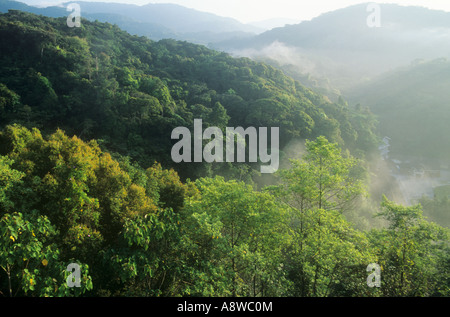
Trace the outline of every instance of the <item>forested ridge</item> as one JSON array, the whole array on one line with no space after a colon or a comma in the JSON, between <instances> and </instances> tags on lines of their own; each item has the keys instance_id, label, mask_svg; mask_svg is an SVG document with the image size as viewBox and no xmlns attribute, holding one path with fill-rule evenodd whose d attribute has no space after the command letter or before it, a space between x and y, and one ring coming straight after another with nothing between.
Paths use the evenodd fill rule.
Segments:
<instances>
[{"instance_id":1,"label":"forested ridge","mask_svg":"<svg viewBox=\"0 0 450 317\"><path fill-rule=\"evenodd\" d=\"M210 50L202 46L170 40L155 42L143 37L134 37L112 25L85 21L80 28L68 28L65 19L52 19L15 11L2 16L1 28L2 76L2 94L9 99L8 104L2 107L1 125L16 122L28 127L38 127L50 132L59 127L71 135L76 134L84 139L97 138L109 149L132 157L148 168L155 160L165 164L170 163L170 134L175 127L192 127L194 119L203 119L204 126L231 127L280 127L281 149L292 137L313 138L322 135L349 148L370 151L376 144L373 118L367 109L354 109L342 104L332 104L272 67L246 59L235 59L226 54ZM205 176L211 166L194 167L189 165L177 170L182 171L188 170L185 177ZM222 163L214 168L224 168Z\"/></svg>"},{"instance_id":2,"label":"forested ridge","mask_svg":"<svg viewBox=\"0 0 450 317\"><path fill-rule=\"evenodd\" d=\"M371 155L377 146L376 121L365 107L350 107L344 100L334 103L304 87L275 68L243 58L237 59L198 45L170 40L155 42L143 37L132 36L110 24L83 20L81 28L68 28L65 19L56 19L15 11L0 15L0 291L5 296L432 296L449 296L448 230L424 219L421 206L403 207L383 198L377 216L385 223L384 227L360 230L345 216L360 207L367 190L366 157ZM172 146L171 133L175 127L193 127L193 119L202 119L205 127L280 127L281 149L294 138L306 140L304 154L301 159L292 159L288 168L280 169L269 187L254 182L256 170L252 164L174 164L170 156ZM82 287L69 288L66 283L68 263L78 263L82 269ZM382 269L382 288L370 288L367 284L367 265L378 263Z\"/></svg>"}]
</instances>

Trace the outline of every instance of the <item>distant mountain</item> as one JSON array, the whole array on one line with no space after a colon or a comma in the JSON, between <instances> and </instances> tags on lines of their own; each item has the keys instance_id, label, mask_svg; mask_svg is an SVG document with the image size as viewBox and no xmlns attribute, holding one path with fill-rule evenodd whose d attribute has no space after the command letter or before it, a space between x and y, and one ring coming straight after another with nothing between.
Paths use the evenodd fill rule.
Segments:
<instances>
[{"instance_id":1,"label":"distant mountain","mask_svg":"<svg viewBox=\"0 0 450 317\"><path fill-rule=\"evenodd\" d=\"M271 19L268 19L260 21L250 22L249 24L254 26L265 30L266 31L279 27L282 27L288 25L294 24L298 24L299 23L299 19L295 20L294 19L280 18L275 18Z\"/></svg>"},{"instance_id":2,"label":"distant mountain","mask_svg":"<svg viewBox=\"0 0 450 317\"><path fill-rule=\"evenodd\" d=\"M367 20L371 13L367 11L368 4L360 4L324 14L314 19L297 24L273 29L256 36L251 39L239 40L231 40L215 44L214 48L232 53L239 56L267 58L272 58L290 69L297 67L299 73L309 73L319 77L326 77L330 79L333 86L344 89L364 79L384 72L397 67L407 65L416 58L431 59L450 56L450 13L417 7L408 7L390 4L380 4L381 20L381 27L368 27ZM285 60L278 58L281 54L283 58L289 55L291 59Z\"/></svg>"},{"instance_id":3,"label":"distant mountain","mask_svg":"<svg viewBox=\"0 0 450 317\"><path fill-rule=\"evenodd\" d=\"M262 32L264 29L255 26L243 24L236 20L219 16L173 4L149 4L142 6L130 4L77 1L81 8L82 17L92 21L106 22L117 25L121 28L134 35L146 36L154 40L169 38L188 41L200 44L205 44L233 39L247 38ZM0 0L0 12L6 12L10 9L19 10L52 17L63 17L69 14L66 9L68 2L60 6L41 8L30 6L20 2L7 0Z\"/></svg>"},{"instance_id":4,"label":"distant mountain","mask_svg":"<svg viewBox=\"0 0 450 317\"><path fill-rule=\"evenodd\" d=\"M30 6L24 3L16 1L8 0L0 0L0 12L4 13L10 10L19 10L41 15L45 15L51 17L60 17L68 14L65 8L59 7L37 8L39 7Z\"/></svg>"},{"instance_id":5,"label":"distant mountain","mask_svg":"<svg viewBox=\"0 0 450 317\"><path fill-rule=\"evenodd\" d=\"M261 31L261 29L253 26L243 24L238 21L231 18L222 17L209 13L199 11L174 4L149 4L142 6L126 4L114 3L88 2L78 1L83 11L89 14L116 14L125 16L142 23L151 23L160 25L172 30L176 33L202 33L208 31L215 33L241 32L256 33Z\"/></svg>"}]
</instances>

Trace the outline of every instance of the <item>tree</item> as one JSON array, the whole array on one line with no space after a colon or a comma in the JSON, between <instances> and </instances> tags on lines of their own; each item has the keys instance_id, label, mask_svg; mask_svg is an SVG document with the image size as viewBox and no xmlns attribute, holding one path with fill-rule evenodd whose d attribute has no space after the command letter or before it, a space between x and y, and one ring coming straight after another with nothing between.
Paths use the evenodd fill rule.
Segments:
<instances>
[{"instance_id":1,"label":"tree","mask_svg":"<svg viewBox=\"0 0 450 317\"><path fill-rule=\"evenodd\" d=\"M13 161L4 156L0 156L0 215L10 210L14 207L14 204L9 197L10 193L14 190L14 186L19 183L24 174L18 171L11 168Z\"/></svg>"},{"instance_id":2,"label":"tree","mask_svg":"<svg viewBox=\"0 0 450 317\"><path fill-rule=\"evenodd\" d=\"M13 296L75 296L80 295L93 288L87 265L81 264L82 274L79 288L71 288L66 284L67 278L66 267L60 259L60 253L55 244L51 243L51 239L55 236L56 232L47 217L41 216L36 210L27 214L18 213L4 214L0 219L0 262L1 274L6 275L6 279L1 280L6 281L8 285L0 284L0 292L5 291L4 295Z\"/></svg>"},{"instance_id":3,"label":"tree","mask_svg":"<svg viewBox=\"0 0 450 317\"><path fill-rule=\"evenodd\" d=\"M52 239L57 245L62 260L76 259L88 264L95 269L94 281L101 283L98 279L100 269L101 250L116 242L126 221L156 211L161 196L177 208L180 199L171 200L164 195L177 192L177 186L171 186L171 173L164 177L162 168L158 176L161 183L161 188L156 186L156 180L151 178L157 176L140 169L140 179L136 179L144 186L135 184L126 170L121 169L120 164L112 158L109 153L103 153L96 142L85 143L76 137L70 138L60 130L45 138L41 134L38 129L29 130L20 126L7 126L0 134L0 142L2 150L7 156L0 156L0 184L3 185L0 191L0 213L16 211L24 213L34 210L47 217L56 230Z\"/></svg>"},{"instance_id":4,"label":"tree","mask_svg":"<svg viewBox=\"0 0 450 317\"><path fill-rule=\"evenodd\" d=\"M16 93L12 91L5 85L1 83L0 84L0 117L2 121L6 118L7 118L7 116L17 112L20 105L20 96Z\"/></svg>"},{"instance_id":5,"label":"tree","mask_svg":"<svg viewBox=\"0 0 450 317\"><path fill-rule=\"evenodd\" d=\"M265 188L289 206L289 224L292 243L289 246L286 253L287 269L290 278L293 282L293 293L298 296L325 296L341 294L357 294L362 292L361 273L374 257L367 248L368 243L363 234L352 228L351 224L345 219L342 213L354 199L360 195L363 191L361 184L351 173L356 164L356 160L351 157L346 157L341 153L337 144L330 143L323 137L319 137L315 142L307 141L305 154L302 161L298 160L291 160L292 168L278 171L281 183Z\"/></svg>"},{"instance_id":6,"label":"tree","mask_svg":"<svg viewBox=\"0 0 450 317\"><path fill-rule=\"evenodd\" d=\"M341 214L334 210L308 209L301 213L296 209L292 209L289 214L291 242L286 249L285 269L289 279L292 283L292 296L310 296L315 297L338 296L363 296L367 288L365 281L367 277L365 269L368 264L374 262L375 257L369 247L368 241L362 232L355 230L352 226Z\"/></svg>"},{"instance_id":7,"label":"tree","mask_svg":"<svg viewBox=\"0 0 450 317\"><path fill-rule=\"evenodd\" d=\"M155 213L151 213L131 219L126 220L116 245L103 253L104 268L109 274L109 281L104 290L110 293L122 296L182 296L186 294L180 291L180 284L182 284L183 254L180 246L182 239L180 228L180 217L170 209L160 209Z\"/></svg>"},{"instance_id":8,"label":"tree","mask_svg":"<svg viewBox=\"0 0 450 317\"><path fill-rule=\"evenodd\" d=\"M382 210L377 216L385 219L388 223L388 228L379 231L373 230L369 235L370 241L377 253L378 263L382 269L382 284L381 291L384 296L429 296L440 295L448 296L449 292L447 263L449 258L448 242L449 234L448 230L425 220L422 214L422 207L418 205L408 207L396 204L383 197ZM447 281L440 280L445 276L442 274L447 274Z\"/></svg>"},{"instance_id":9,"label":"tree","mask_svg":"<svg viewBox=\"0 0 450 317\"><path fill-rule=\"evenodd\" d=\"M267 188L282 198L293 207L302 211L313 208L328 210L336 210L342 213L351 206L352 203L365 192L357 167L357 160L347 153L342 153L339 147L336 143L331 143L324 137L322 136L313 141L306 140L306 152L302 160L290 160L292 167L288 169L279 170L278 175L281 181L280 185Z\"/></svg>"}]
</instances>

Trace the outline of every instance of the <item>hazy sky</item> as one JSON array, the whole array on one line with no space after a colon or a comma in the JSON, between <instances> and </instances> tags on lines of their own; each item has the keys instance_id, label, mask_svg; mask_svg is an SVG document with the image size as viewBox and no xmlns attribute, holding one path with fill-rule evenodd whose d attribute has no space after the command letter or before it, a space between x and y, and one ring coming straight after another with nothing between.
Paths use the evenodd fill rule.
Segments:
<instances>
[{"instance_id":1,"label":"hazy sky","mask_svg":"<svg viewBox=\"0 0 450 317\"><path fill-rule=\"evenodd\" d=\"M354 4L371 2L386 3L396 3L402 5L413 5L426 7L432 9L444 10L450 12L450 0L376 0L372 1L368 0L364 1L358 0L88 0L86 1L107 2L115 2L135 4L140 5L150 3L174 3L202 11L209 12L222 16L231 17L245 23L275 18L286 18L300 21L305 20L309 20L325 12L331 11ZM78 2L68 0L64 1L58 0L16 0L32 5L54 5L63 2Z\"/></svg>"}]
</instances>

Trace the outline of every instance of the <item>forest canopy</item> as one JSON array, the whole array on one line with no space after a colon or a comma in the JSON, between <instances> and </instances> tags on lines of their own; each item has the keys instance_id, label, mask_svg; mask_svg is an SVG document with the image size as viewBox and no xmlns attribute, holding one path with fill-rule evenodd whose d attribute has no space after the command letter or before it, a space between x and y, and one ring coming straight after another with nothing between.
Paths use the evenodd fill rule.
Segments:
<instances>
[{"instance_id":1,"label":"forest canopy","mask_svg":"<svg viewBox=\"0 0 450 317\"><path fill-rule=\"evenodd\" d=\"M302 160L292 162L292 168L279 172L280 184L258 190L246 183L217 176L183 183L175 171L163 169L158 163L145 170L125 158L114 159L94 141L87 143L76 137L69 137L60 130L45 138L38 129L29 129L16 125L6 127L0 134L1 151L0 162L0 261L1 275L0 292L8 296L184 296L448 296L448 230L426 221L419 206L407 207L399 206L385 199L378 215L386 221L389 226L364 232L356 229L346 218L344 206L362 193L360 186L346 186L353 179L351 171L355 159L342 153L336 143L330 143L323 137L307 142L307 152ZM383 268L383 287L374 289L367 286L366 266L378 262ZM78 263L82 269L82 288L69 288L65 282L68 274L64 268L70 263Z\"/></svg>"},{"instance_id":2,"label":"forest canopy","mask_svg":"<svg viewBox=\"0 0 450 317\"><path fill-rule=\"evenodd\" d=\"M0 291L4 296L187 296L450 296L448 230L424 219L421 206L399 206L385 198L376 213L386 226L361 231L349 219L349 213L358 209L367 192L364 159L377 147L376 122L368 109L349 106L344 100L334 103L304 87L275 68L243 58L238 59L202 46L171 40L154 41L130 35L111 24L83 21L81 28L68 28L65 19L54 19L12 10L0 16ZM226 164L174 164L170 157L172 129L181 126L191 128L195 119L201 119L206 127L279 127L282 147L294 139L304 140L305 150L276 173L270 186L256 185L251 178L254 166ZM383 288L372 288L367 285L367 266L377 262L382 268ZM81 268L81 288L67 286L66 267L73 262Z\"/></svg>"},{"instance_id":3,"label":"forest canopy","mask_svg":"<svg viewBox=\"0 0 450 317\"><path fill-rule=\"evenodd\" d=\"M376 149L377 139L375 132L376 123L371 113L366 109L350 107L344 102L334 103L304 87L274 67L245 58L233 58L226 53L210 50L203 46L168 39L155 42L143 37L132 36L112 24L83 21L81 28L68 28L65 19L55 19L11 10L0 17L0 127L16 122L28 128L37 127L44 133L51 133L60 128L70 135L76 135L84 140L97 139L103 148L128 156L146 168L158 161L165 167L177 169L183 179L216 174L232 174L235 166L223 165L174 165L170 158L171 131L178 126L192 128L194 119L202 119L206 127L280 127L280 145L282 149L292 138L308 139L322 135L360 155Z\"/></svg>"}]
</instances>

